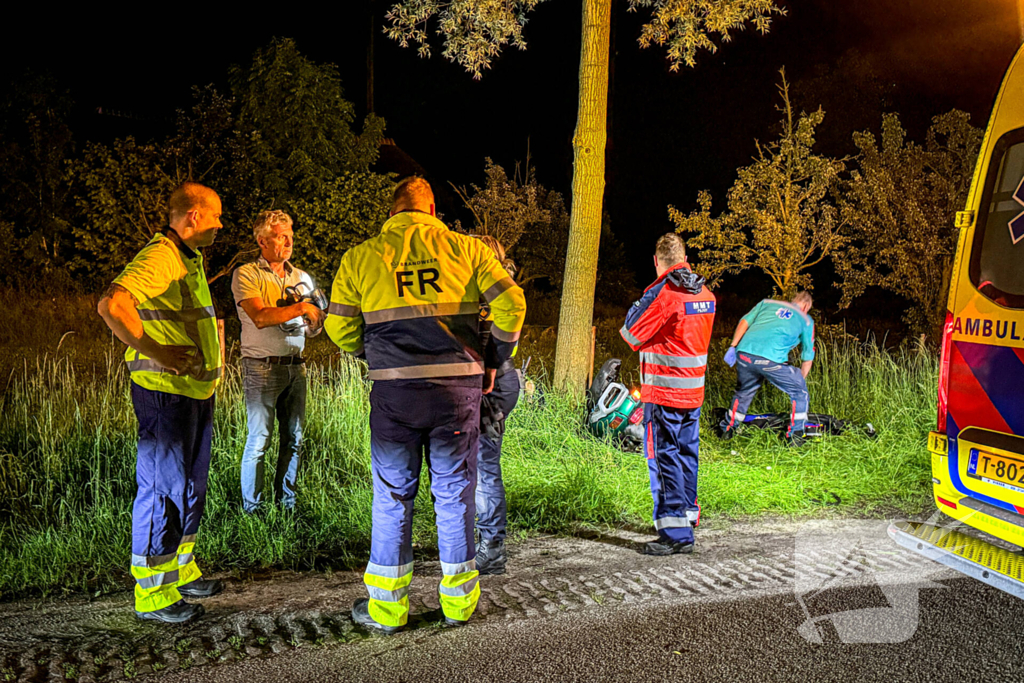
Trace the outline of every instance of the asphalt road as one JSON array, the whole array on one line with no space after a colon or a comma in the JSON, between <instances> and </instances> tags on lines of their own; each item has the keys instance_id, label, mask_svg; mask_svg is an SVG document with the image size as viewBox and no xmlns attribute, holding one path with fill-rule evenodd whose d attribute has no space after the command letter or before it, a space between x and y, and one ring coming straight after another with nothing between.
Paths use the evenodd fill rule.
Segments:
<instances>
[{"instance_id":1,"label":"asphalt road","mask_svg":"<svg viewBox=\"0 0 1024 683\"><path fill-rule=\"evenodd\" d=\"M927 590L921 596L920 621L913 636L902 644L842 644L834 631L826 627L822 644L807 642L797 630L806 617L792 594L619 608L611 611L483 624L457 631L440 630L425 636L376 637L356 648L346 647L293 651L278 657L248 661L211 671L194 670L167 680L254 683L292 681L492 681L505 683L535 681L886 681L1020 681L1024 676L1021 646L1024 604L968 579L946 581L947 590ZM840 590L833 597L836 610L863 602L864 595Z\"/></svg>"},{"instance_id":2,"label":"asphalt road","mask_svg":"<svg viewBox=\"0 0 1024 683\"><path fill-rule=\"evenodd\" d=\"M635 543L646 537L617 530L589 533L587 538L536 538L512 548L508 575L484 578L481 604L468 627L453 629L440 626L436 592L439 568L436 558L418 557L411 592L413 618L407 631L388 637L368 634L348 619L349 606L365 593L358 572L228 577L228 591L206 602L208 615L189 627L167 628L133 620L128 592L94 600L28 601L0 605L0 681L107 681L131 679L246 683L306 681L631 681L1024 681L1021 640L1024 629L1024 602L954 573L892 544L881 521L829 520L760 522L701 529L698 553L655 559L636 554Z\"/></svg>"}]
</instances>

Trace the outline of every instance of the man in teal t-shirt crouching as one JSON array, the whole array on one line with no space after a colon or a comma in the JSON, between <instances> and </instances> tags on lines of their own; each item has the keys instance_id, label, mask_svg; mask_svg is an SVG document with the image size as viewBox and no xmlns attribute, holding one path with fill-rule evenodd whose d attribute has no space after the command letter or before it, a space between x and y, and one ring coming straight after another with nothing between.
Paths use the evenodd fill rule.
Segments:
<instances>
[{"instance_id":1,"label":"man in teal t-shirt crouching","mask_svg":"<svg viewBox=\"0 0 1024 683\"><path fill-rule=\"evenodd\" d=\"M785 435L792 445L802 444L809 403L806 381L814 359L814 323L808 314L813 302L809 292L801 291L789 302L764 299L743 317L737 326L731 345L724 358L727 365L736 366L738 379L736 392L723 420L719 425L721 438L730 439L744 422L747 410L764 379L788 395L791 400L790 422ZM801 365L799 369L787 363L789 353L798 343L801 347Z\"/></svg>"}]
</instances>

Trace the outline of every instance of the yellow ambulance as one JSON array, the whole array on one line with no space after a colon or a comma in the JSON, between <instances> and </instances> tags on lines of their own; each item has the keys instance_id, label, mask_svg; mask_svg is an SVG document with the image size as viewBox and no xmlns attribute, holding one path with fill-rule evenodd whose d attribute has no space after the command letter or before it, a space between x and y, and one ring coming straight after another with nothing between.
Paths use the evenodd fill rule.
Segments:
<instances>
[{"instance_id":1,"label":"yellow ambulance","mask_svg":"<svg viewBox=\"0 0 1024 683\"><path fill-rule=\"evenodd\" d=\"M937 426L929 435L934 503L942 513L985 534L966 533L955 524L892 523L888 534L901 545L1016 596L1024 597L1024 480L1024 48L1016 54L1004 78L984 138L965 210L957 213L958 245L953 267L941 350Z\"/></svg>"}]
</instances>

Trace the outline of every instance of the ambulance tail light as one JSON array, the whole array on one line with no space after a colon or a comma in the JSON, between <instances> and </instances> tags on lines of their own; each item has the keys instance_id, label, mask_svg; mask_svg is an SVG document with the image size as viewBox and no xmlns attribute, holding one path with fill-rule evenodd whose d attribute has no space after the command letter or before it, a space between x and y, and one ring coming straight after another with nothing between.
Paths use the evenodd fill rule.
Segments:
<instances>
[{"instance_id":1,"label":"ambulance tail light","mask_svg":"<svg viewBox=\"0 0 1024 683\"><path fill-rule=\"evenodd\" d=\"M945 434L947 429L948 390L949 380L949 368L951 348L951 340L953 324L953 316L951 312L947 311L941 343L940 372L938 388L937 432Z\"/></svg>"}]
</instances>

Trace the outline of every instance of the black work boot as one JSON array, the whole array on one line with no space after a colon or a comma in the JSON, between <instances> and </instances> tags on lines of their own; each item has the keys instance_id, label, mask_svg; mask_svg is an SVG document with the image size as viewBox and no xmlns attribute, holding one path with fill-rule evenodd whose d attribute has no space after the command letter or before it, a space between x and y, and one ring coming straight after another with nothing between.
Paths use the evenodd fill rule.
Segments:
<instances>
[{"instance_id":1,"label":"black work boot","mask_svg":"<svg viewBox=\"0 0 1024 683\"><path fill-rule=\"evenodd\" d=\"M193 598L204 598L211 597L219 593L223 590L224 586L223 582L219 580L209 580L200 578L178 587L178 589L182 596Z\"/></svg>"},{"instance_id":2,"label":"black work boot","mask_svg":"<svg viewBox=\"0 0 1024 683\"><path fill-rule=\"evenodd\" d=\"M664 556L676 554L689 554L693 552L694 542L685 543L681 543L659 538L658 540L652 541L645 544L640 553L647 555L660 556Z\"/></svg>"},{"instance_id":3,"label":"black work boot","mask_svg":"<svg viewBox=\"0 0 1024 683\"><path fill-rule=\"evenodd\" d=\"M396 627L386 626L374 620L368 611L369 599L364 598L354 602L351 612L352 618L354 622L365 627L370 630L385 635L392 635L402 630L402 627Z\"/></svg>"},{"instance_id":4,"label":"black work boot","mask_svg":"<svg viewBox=\"0 0 1024 683\"><path fill-rule=\"evenodd\" d=\"M202 615L206 611L202 605L194 604L179 600L179 601L167 607L158 610L147 612L143 612L135 611L136 617L142 620L152 620L170 624L184 624Z\"/></svg>"},{"instance_id":5,"label":"black work boot","mask_svg":"<svg viewBox=\"0 0 1024 683\"><path fill-rule=\"evenodd\" d=\"M505 573L507 560L508 559L505 547L504 540L482 540L476 546L476 568L480 575L496 575Z\"/></svg>"},{"instance_id":6,"label":"black work boot","mask_svg":"<svg viewBox=\"0 0 1024 683\"><path fill-rule=\"evenodd\" d=\"M730 440L736 435L737 429L736 427L730 428L722 428L720 425L717 429L717 433L718 437L722 440Z\"/></svg>"}]
</instances>

